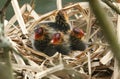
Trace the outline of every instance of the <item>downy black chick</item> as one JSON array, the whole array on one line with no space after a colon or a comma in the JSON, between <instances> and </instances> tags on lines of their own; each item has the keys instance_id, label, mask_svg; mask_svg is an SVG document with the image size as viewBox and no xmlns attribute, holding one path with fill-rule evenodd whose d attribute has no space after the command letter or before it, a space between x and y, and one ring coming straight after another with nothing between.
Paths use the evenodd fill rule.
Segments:
<instances>
[{"instance_id":1,"label":"downy black chick","mask_svg":"<svg viewBox=\"0 0 120 79\"><path fill-rule=\"evenodd\" d=\"M65 11L61 10L59 10L56 14L55 18L55 22L51 22L43 23L42 24L46 25L46 26L54 28L56 31L60 31L66 34L67 33L68 33L71 27L70 26L68 19L68 17Z\"/></svg>"},{"instance_id":2,"label":"downy black chick","mask_svg":"<svg viewBox=\"0 0 120 79\"><path fill-rule=\"evenodd\" d=\"M70 45L71 49L71 50L76 51L84 51L86 49L86 45L81 39L84 35L84 33L82 29L76 27L72 29L74 30L71 31L70 37L71 47Z\"/></svg>"},{"instance_id":3,"label":"downy black chick","mask_svg":"<svg viewBox=\"0 0 120 79\"><path fill-rule=\"evenodd\" d=\"M39 26L38 24L35 28L34 32L33 36L34 34L33 38L32 45L33 48L39 51L43 52L48 45L51 39L53 34L55 31L51 28L49 26L49 28L43 25Z\"/></svg>"},{"instance_id":4,"label":"downy black chick","mask_svg":"<svg viewBox=\"0 0 120 79\"><path fill-rule=\"evenodd\" d=\"M44 52L46 52L48 54L49 53L51 55L55 54L57 52L61 53L65 55L69 54L71 52L70 45L69 41L67 39L69 38L61 33L55 33L52 38L49 45Z\"/></svg>"}]
</instances>

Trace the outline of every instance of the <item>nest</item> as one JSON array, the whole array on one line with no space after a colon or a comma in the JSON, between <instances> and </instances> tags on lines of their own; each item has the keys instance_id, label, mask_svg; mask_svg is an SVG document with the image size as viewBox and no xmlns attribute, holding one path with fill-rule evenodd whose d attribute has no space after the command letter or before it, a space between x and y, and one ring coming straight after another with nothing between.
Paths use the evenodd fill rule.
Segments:
<instances>
[{"instance_id":1,"label":"nest","mask_svg":"<svg viewBox=\"0 0 120 79\"><path fill-rule=\"evenodd\" d=\"M105 38L100 27L100 25L89 7L88 3L84 3L80 2L82 3L77 3L68 5L63 8L67 13L69 16L71 26L75 27L79 27L83 29L84 30L86 34L84 38L82 39L89 45L88 48L84 51L74 51L73 54L69 55L62 55L56 52L56 54L50 57L41 52L35 51L37 50L32 49L30 40L29 40L31 32L32 32L36 24L43 22L53 21L57 10L51 11L42 15L40 15L34 11L34 10L29 4L25 4L21 7L20 12L17 9L13 3L14 7L14 10L16 14L7 22L6 20L5 29L5 36L7 36L10 40L12 44L12 46L18 53L16 54L15 52L11 53L12 59L12 65L16 79L89 79L87 78L96 79L111 79L114 70L113 69L114 59L113 61L113 56L110 49L109 50L109 45L105 39ZM104 8L113 22L116 27L117 24L117 14L107 6L105 5L104 4ZM18 23L15 22L19 21L18 22Z\"/></svg>"}]
</instances>

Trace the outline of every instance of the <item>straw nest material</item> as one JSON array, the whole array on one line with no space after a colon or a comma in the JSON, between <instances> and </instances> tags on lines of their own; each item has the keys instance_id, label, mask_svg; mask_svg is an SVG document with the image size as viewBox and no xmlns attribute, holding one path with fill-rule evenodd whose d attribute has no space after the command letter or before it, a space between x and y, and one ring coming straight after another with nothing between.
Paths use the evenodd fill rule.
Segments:
<instances>
[{"instance_id":1,"label":"straw nest material","mask_svg":"<svg viewBox=\"0 0 120 79\"><path fill-rule=\"evenodd\" d=\"M11 53L12 59L12 65L14 72L15 77L18 79L87 79L91 77L93 79L110 79L112 76L114 70L113 69L114 59L113 61L113 56L110 49L108 44L103 35L102 30L99 26L100 26L99 22L97 20L89 7L88 3L84 2L86 3L80 2L82 3L77 3L68 5L63 8L67 13L68 14L71 26L75 27L76 26L82 28L85 32L86 33L84 38L82 39L89 45L88 48L84 51L75 51L70 55L62 55L56 52L56 54L51 57L48 56L43 53L37 51L33 49L32 50L30 39L32 31L36 24L43 22L54 21L55 14L57 10L51 11L47 13L41 15L35 12L33 8L28 4L24 4L20 9L20 11L16 10L19 9L15 6L14 11L19 14L15 14L9 21L6 21L5 28L5 36L6 36L11 40L12 46L17 51L17 55L15 52ZM104 8L113 22L116 27L117 23L118 18L117 14L113 11L107 6L103 4ZM19 23L17 25L16 21L17 22Z\"/></svg>"}]
</instances>

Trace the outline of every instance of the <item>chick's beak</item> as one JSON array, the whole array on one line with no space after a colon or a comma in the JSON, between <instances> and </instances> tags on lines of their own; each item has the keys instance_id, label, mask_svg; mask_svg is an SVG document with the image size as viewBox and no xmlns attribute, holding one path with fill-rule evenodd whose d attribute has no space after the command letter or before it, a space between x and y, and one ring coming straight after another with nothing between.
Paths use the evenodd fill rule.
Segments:
<instances>
[{"instance_id":1,"label":"chick's beak","mask_svg":"<svg viewBox=\"0 0 120 79\"><path fill-rule=\"evenodd\" d=\"M52 40L51 39L50 43L55 45L60 44L62 40L61 35L60 33L56 33L55 35L54 33Z\"/></svg>"},{"instance_id":2,"label":"chick's beak","mask_svg":"<svg viewBox=\"0 0 120 79\"><path fill-rule=\"evenodd\" d=\"M35 34L34 38L36 39L34 40L39 40L41 36L39 34Z\"/></svg>"},{"instance_id":3,"label":"chick's beak","mask_svg":"<svg viewBox=\"0 0 120 79\"><path fill-rule=\"evenodd\" d=\"M52 39L50 42L50 44L56 45L59 44L59 40L55 39Z\"/></svg>"},{"instance_id":4,"label":"chick's beak","mask_svg":"<svg viewBox=\"0 0 120 79\"><path fill-rule=\"evenodd\" d=\"M80 37L83 37L85 35L83 31L84 30L80 30L80 35L79 33Z\"/></svg>"},{"instance_id":5,"label":"chick's beak","mask_svg":"<svg viewBox=\"0 0 120 79\"><path fill-rule=\"evenodd\" d=\"M53 44L54 42L53 38L50 42L50 44Z\"/></svg>"}]
</instances>

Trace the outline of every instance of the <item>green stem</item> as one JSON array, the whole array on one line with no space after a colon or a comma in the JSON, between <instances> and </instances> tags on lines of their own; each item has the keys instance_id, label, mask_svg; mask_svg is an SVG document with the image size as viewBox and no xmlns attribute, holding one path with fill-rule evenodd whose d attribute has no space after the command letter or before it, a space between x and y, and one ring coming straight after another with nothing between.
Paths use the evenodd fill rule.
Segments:
<instances>
[{"instance_id":1,"label":"green stem","mask_svg":"<svg viewBox=\"0 0 120 79\"><path fill-rule=\"evenodd\" d=\"M111 1L107 0L101 0L104 2L117 13L120 14L120 9L114 5Z\"/></svg>"},{"instance_id":2,"label":"green stem","mask_svg":"<svg viewBox=\"0 0 120 79\"><path fill-rule=\"evenodd\" d=\"M114 57L115 56L119 63L119 67L120 65L120 47L118 43L117 36L115 32L115 29L113 23L107 15L106 13L100 4L100 0L88 0L93 11L96 16L96 17L99 21L100 25L101 23L101 28L103 29L104 35L105 35L107 40L108 40L108 44L109 43L111 48L113 52Z\"/></svg>"},{"instance_id":3,"label":"green stem","mask_svg":"<svg viewBox=\"0 0 120 79\"><path fill-rule=\"evenodd\" d=\"M6 79L14 79L14 77L13 77L13 70L12 71L11 58L10 58L10 55L9 56L10 52L9 51L11 50L9 48L3 48L4 54L3 55L4 55L5 67L7 68L5 70L6 73L3 73L6 74L5 78L2 79L5 79L6 78ZM6 74L7 72L8 74ZM7 78L6 78L7 75ZM7 69L7 70L6 70Z\"/></svg>"}]
</instances>

